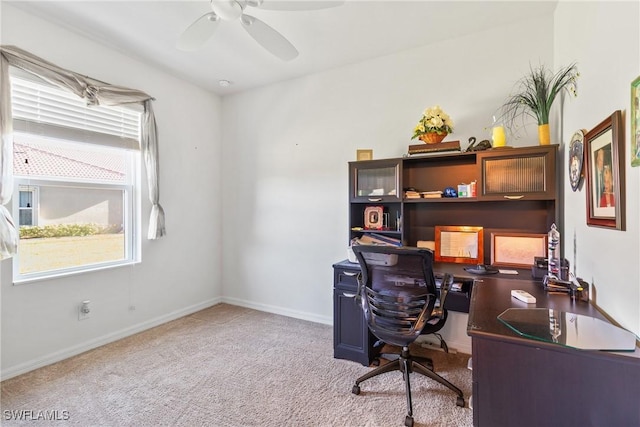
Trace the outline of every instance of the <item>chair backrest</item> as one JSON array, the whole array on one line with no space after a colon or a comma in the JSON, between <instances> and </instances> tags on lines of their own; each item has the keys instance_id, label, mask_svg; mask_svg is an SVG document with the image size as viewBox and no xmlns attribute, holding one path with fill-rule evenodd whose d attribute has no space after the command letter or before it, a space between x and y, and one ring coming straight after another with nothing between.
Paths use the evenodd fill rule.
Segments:
<instances>
[{"instance_id":1,"label":"chair backrest","mask_svg":"<svg viewBox=\"0 0 640 427\"><path fill-rule=\"evenodd\" d=\"M365 318L372 333L381 340L394 345L405 346L412 342L419 336L428 320L432 318L438 293L433 273L433 252L427 249L408 247L398 247L367 245L357 245L352 248L361 266L361 273L359 277L359 294Z\"/></svg>"}]
</instances>

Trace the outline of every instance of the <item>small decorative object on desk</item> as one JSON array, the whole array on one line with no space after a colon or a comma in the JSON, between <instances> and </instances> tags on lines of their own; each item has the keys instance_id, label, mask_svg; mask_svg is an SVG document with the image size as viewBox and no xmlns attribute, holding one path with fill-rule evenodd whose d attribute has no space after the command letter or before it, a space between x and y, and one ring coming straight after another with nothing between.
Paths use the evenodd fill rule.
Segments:
<instances>
[{"instance_id":1,"label":"small decorative object on desk","mask_svg":"<svg viewBox=\"0 0 640 427\"><path fill-rule=\"evenodd\" d=\"M434 106L426 109L418 123L414 129L413 139L417 138L428 144L440 143L449 133L453 133L453 122L449 115L443 111L439 105Z\"/></svg>"},{"instance_id":2,"label":"small decorative object on desk","mask_svg":"<svg viewBox=\"0 0 640 427\"><path fill-rule=\"evenodd\" d=\"M553 223L549 232L547 241L548 243L548 276L554 278L558 279L561 277L560 270L561 265L560 254L560 234L556 227L555 223Z\"/></svg>"}]
</instances>

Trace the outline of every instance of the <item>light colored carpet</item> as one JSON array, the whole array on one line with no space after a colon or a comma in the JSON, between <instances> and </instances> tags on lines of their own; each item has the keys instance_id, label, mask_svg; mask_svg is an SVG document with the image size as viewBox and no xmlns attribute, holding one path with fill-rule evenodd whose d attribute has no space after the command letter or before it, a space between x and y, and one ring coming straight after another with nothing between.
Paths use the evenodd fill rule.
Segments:
<instances>
[{"instance_id":1,"label":"light colored carpet","mask_svg":"<svg viewBox=\"0 0 640 427\"><path fill-rule=\"evenodd\" d=\"M2 382L1 389L2 425L161 426L402 426L406 412L406 401L402 373L394 372L365 381L360 395L352 395L351 389L356 378L371 369L357 363L333 358L333 330L329 326L219 303L213 307L63 361ZM456 395L436 382L417 374L412 374L415 426L472 426L472 409L455 406ZM433 360L437 372L462 389L467 400L471 392L471 373L466 367L468 355L446 355L439 351L425 350ZM58 411L58 415L69 414L66 421L8 421L7 411L31 410L33 417L41 411Z\"/></svg>"}]
</instances>

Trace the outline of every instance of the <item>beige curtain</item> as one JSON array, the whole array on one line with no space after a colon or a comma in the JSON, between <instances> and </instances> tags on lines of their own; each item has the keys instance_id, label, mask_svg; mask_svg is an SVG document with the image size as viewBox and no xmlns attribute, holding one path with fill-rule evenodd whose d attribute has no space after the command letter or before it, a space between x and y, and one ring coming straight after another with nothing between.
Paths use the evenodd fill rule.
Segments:
<instances>
[{"instance_id":1,"label":"beige curtain","mask_svg":"<svg viewBox=\"0 0 640 427\"><path fill-rule=\"evenodd\" d=\"M10 213L5 205L8 204L11 199L13 188L13 178L12 174L13 162L13 142L12 138L13 128L10 106L10 85L8 71L8 63L3 54L0 59L0 157L0 260L11 256L17 252L18 238L18 234Z\"/></svg>"},{"instance_id":2,"label":"beige curtain","mask_svg":"<svg viewBox=\"0 0 640 427\"><path fill-rule=\"evenodd\" d=\"M36 75L40 78L54 85L70 91L87 101L87 105L118 105L134 103L140 104L145 108L142 120L141 147L144 156L149 186L149 198L152 204L148 234L148 239L156 239L166 235L164 212L159 202L158 175L159 171L157 129L152 103L153 98L142 91L111 85L59 67L14 46L1 46L0 107L0 130L2 137L0 151L2 158L0 162L0 244L0 260L16 253L18 236L10 214L5 206L10 200L13 189L12 178L13 152L11 98L8 66L13 66Z\"/></svg>"}]
</instances>

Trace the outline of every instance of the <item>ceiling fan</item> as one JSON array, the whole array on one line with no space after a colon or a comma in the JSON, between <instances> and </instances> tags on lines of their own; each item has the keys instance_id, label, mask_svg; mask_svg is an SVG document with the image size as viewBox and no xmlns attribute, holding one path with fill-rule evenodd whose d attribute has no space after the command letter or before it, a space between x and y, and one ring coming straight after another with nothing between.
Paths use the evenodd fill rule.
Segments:
<instances>
[{"instance_id":1,"label":"ceiling fan","mask_svg":"<svg viewBox=\"0 0 640 427\"><path fill-rule=\"evenodd\" d=\"M259 19L244 13L247 7L252 7L271 10L302 11L315 10L338 6L344 3L344 1L315 1L311 0L299 1L231 0L210 0L212 11L205 14L199 18L182 33L177 43L178 50L192 51L202 47L207 40L214 34L221 20L226 21L240 20L241 25L247 32L252 37L265 49L282 60L288 61L298 57L298 51L287 39L274 29Z\"/></svg>"}]
</instances>

